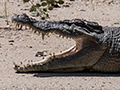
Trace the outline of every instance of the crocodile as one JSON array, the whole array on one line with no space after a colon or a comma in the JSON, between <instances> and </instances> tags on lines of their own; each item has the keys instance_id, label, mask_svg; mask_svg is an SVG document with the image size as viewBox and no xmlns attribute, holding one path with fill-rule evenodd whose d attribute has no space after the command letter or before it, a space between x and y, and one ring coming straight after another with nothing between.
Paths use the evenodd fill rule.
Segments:
<instances>
[{"instance_id":1,"label":"crocodile","mask_svg":"<svg viewBox=\"0 0 120 90\"><path fill-rule=\"evenodd\" d=\"M44 36L49 34L50 33L55 33L59 35L64 37L71 38L75 41L75 45L74 45L69 49L56 54L54 53L47 56L47 57L40 61L34 62L32 62L32 64L23 65L19 65L14 62L13 63L13 68L14 68L16 72L73 72L82 71L86 70L92 72L120 72L120 27L104 27L100 25L96 22L89 21L81 19L64 20L58 21L49 21L45 20L43 21L39 21L35 19L29 17L28 15L24 14L19 15L15 14L12 18L13 23L15 23L17 28L22 30L22 26L27 26L35 32L33 33L37 33L42 35L42 39L44 39Z\"/></svg>"}]
</instances>

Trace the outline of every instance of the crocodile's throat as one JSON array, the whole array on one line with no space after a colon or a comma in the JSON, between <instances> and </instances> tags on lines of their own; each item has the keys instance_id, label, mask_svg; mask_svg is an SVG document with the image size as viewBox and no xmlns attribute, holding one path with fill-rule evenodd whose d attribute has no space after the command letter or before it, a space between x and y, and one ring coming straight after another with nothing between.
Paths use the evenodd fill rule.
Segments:
<instances>
[{"instance_id":1,"label":"crocodile's throat","mask_svg":"<svg viewBox=\"0 0 120 90\"><path fill-rule=\"evenodd\" d=\"M55 58L60 58L72 55L73 54L74 54L82 49L82 46L78 45L80 44L76 44L74 45L68 49L64 51L60 51L62 52L56 54L55 56L54 54Z\"/></svg>"}]
</instances>

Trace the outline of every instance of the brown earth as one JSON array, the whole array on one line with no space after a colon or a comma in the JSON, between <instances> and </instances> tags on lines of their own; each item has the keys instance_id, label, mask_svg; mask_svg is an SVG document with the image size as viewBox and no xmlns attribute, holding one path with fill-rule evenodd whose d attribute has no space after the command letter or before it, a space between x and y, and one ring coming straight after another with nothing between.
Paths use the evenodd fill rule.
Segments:
<instances>
[{"instance_id":1,"label":"brown earth","mask_svg":"<svg viewBox=\"0 0 120 90\"><path fill-rule=\"evenodd\" d=\"M4 0L0 0L0 73L0 90L119 90L120 88L120 73L112 74L90 73L80 73L82 72L76 73L15 73L15 71L12 67L13 63L13 61L19 64L19 62L27 62L28 60L39 61L37 60L42 60L43 57L35 57L35 55L38 51L43 52L41 51L46 51L46 56L50 52L56 52L56 53L60 51L65 50L74 45L74 41L72 39L60 38L59 39L58 35L52 34L48 37L46 36L44 42L41 38L41 37L29 30L25 30L25 29L17 31L16 30L4 29L5 27L9 27L9 25L12 29L14 27L12 23L11 22L11 18L14 14L15 12L16 14L27 13L30 17L32 16L28 9L32 5L29 3L23 4L22 0L7 0L7 4L8 26L7 24L5 16L4 8ZM76 18L89 20L98 22L100 25L105 26L114 27L112 26L119 27L120 27L120 1L118 0L77 0L73 1L66 1L66 2L69 6L70 7L66 7L56 8L52 11L49 12L50 16L50 20L58 20L71 19ZM40 20L40 17L33 17L39 20Z\"/></svg>"}]
</instances>

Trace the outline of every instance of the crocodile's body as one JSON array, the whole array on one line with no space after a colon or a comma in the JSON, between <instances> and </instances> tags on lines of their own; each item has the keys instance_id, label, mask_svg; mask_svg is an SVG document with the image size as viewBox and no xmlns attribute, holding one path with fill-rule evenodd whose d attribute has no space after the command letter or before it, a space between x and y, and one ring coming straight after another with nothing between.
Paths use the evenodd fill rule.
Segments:
<instances>
[{"instance_id":1,"label":"crocodile's body","mask_svg":"<svg viewBox=\"0 0 120 90\"><path fill-rule=\"evenodd\" d=\"M18 72L24 72L43 71L62 72L70 72L86 70L92 71L109 72L120 72L120 28L118 27L102 27L97 24L99 23L94 22L90 22L83 20L78 19L59 21L37 21L34 19L28 17L27 15L24 14L20 15L14 15L12 18L13 21L17 22L17 26L19 26L19 24L26 25L32 28L35 32L42 33L43 39L45 35L52 32L56 33L65 37L69 37L74 39L76 41L76 45L75 45L68 50L62 52L62 53L50 55L41 61L37 62L33 62L33 64L29 64L21 66L17 65L14 62L14 69Z\"/></svg>"}]
</instances>

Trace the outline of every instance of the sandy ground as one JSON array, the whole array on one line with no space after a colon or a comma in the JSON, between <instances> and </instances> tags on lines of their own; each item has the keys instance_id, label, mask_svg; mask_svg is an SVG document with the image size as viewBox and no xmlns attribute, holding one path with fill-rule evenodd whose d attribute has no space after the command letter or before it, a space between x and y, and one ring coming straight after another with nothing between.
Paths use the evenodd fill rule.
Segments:
<instances>
[{"instance_id":1,"label":"sandy ground","mask_svg":"<svg viewBox=\"0 0 120 90\"><path fill-rule=\"evenodd\" d=\"M7 25L4 13L4 0L0 0L0 90L119 90L120 88L120 73L112 74L90 73L37 73L15 73L14 69L12 68L13 62L13 61L19 64L19 62L27 62L28 60L39 61L37 60L42 60L43 57L35 57L35 55L38 51L43 52L41 51L46 51L46 56L50 52L57 52L68 49L69 48L73 45L74 45L74 41L72 39L60 38L56 35L51 33L50 38L46 36L44 41L40 38L42 37L37 35L32 32L33 31L27 30L18 30L20 31L5 29L2 28L7 27ZM49 12L50 16L50 20L60 20L78 18L93 21L99 22L100 25L105 26L111 26L120 27L120 1L118 0L77 0L73 1L65 1L70 4L69 7L67 7L55 8L53 11ZM13 28L14 27L12 23L11 22L11 18L14 14L15 12L16 14L27 13L30 17L31 15L28 10L30 5L29 3L23 4L22 0L8 0L7 3L7 9L9 25ZM40 20L39 16L34 18ZM11 40L15 40L12 43Z\"/></svg>"}]
</instances>

